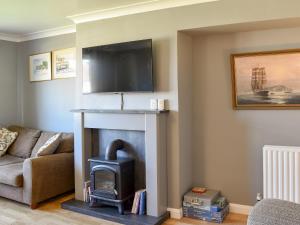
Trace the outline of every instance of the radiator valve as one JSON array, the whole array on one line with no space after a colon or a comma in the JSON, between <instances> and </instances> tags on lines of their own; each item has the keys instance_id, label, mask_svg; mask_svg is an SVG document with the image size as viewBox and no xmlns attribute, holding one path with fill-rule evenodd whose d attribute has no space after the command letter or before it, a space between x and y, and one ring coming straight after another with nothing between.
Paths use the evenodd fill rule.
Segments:
<instances>
[{"instance_id":1,"label":"radiator valve","mask_svg":"<svg viewBox=\"0 0 300 225\"><path fill-rule=\"evenodd\" d=\"M261 193L257 193L257 197L256 198L257 202L261 201L263 198L262 194Z\"/></svg>"}]
</instances>

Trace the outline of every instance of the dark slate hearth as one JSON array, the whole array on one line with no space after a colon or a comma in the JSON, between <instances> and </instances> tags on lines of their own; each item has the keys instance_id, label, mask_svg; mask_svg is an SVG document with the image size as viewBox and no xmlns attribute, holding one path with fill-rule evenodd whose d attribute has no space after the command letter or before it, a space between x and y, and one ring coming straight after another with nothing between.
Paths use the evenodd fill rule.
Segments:
<instances>
[{"instance_id":1,"label":"dark slate hearth","mask_svg":"<svg viewBox=\"0 0 300 225\"><path fill-rule=\"evenodd\" d=\"M61 206L64 209L76 212L95 217L127 225L159 225L169 218L169 214L168 212L164 214L164 215L160 217L156 217L143 215L135 215L128 212L123 215L119 215L117 208L113 207L106 206L95 208L90 208L88 204L88 203L83 202L78 200L73 199L62 203Z\"/></svg>"}]
</instances>

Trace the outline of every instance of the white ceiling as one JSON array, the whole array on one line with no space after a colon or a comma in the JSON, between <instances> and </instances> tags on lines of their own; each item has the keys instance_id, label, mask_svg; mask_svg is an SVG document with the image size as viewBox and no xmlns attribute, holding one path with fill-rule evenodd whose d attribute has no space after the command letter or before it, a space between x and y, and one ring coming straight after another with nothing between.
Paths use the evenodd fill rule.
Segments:
<instances>
[{"instance_id":1,"label":"white ceiling","mask_svg":"<svg viewBox=\"0 0 300 225\"><path fill-rule=\"evenodd\" d=\"M65 18L68 16L84 13L90 11L114 8L118 6L131 4L144 1L138 0L0 0L0 33L22 35L39 31L73 24L72 20Z\"/></svg>"},{"instance_id":2,"label":"white ceiling","mask_svg":"<svg viewBox=\"0 0 300 225\"><path fill-rule=\"evenodd\" d=\"M74 22L79 23L125 15L140 13L162 9L182 6L214 1L220 1L218 0L0 0L0 39L4 40L19 41L28 40L61 34L75 32Z\"/></svg>"}]
</instances>

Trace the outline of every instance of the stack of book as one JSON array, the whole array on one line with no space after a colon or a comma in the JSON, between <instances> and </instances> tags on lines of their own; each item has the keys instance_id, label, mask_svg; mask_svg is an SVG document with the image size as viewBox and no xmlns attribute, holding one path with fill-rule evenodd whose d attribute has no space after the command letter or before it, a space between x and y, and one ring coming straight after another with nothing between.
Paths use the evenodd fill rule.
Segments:
<instances>
[{"instance_id":1,"label":"stack of book","mask_svg":"<svg viewBox=\"0 0 300 225\"><path fill-rule=\"evenodd\" d=\"M84 183L83 195L84 201L85 202L89 203L90 201L90 196L91 192L90 185L90 181L88 181Z\"/></svg>"},{"instance_id":2,"label":"stack of book","mask_svg":"<svg viewBox=\"0 0 300 225\"><path fill-rule=\"evenodd\" d=\"M143 189L136 192L135 195L133 203L131 212L134 214L143 215L147 214L146 213L146 191L147 190Z\"/></svg>"},{"instance_id":3,"label":"stack of book","mask_svg":"<svg viewBox=\"0 0 300 225\"><path fill-rule=\"evenodd\" d=\"M229 205L226 199L220 195L220 191L208 190L203 191L199 192L191 191L184 195L183 208L183 216L203 220L211 222L222 223L225 218L229 212Z\"/></svg>"}]
</instances>

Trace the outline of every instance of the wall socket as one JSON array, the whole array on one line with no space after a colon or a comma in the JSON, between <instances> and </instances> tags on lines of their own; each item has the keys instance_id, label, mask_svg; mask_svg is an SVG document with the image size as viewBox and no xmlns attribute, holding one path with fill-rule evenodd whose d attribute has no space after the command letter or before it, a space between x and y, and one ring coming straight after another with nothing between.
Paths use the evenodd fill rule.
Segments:
<instances>
[{"instance_id":1,"label":"wall socket","mask_svg":"<svg viewBox=\"0 0 300 225\"><path fill-rule=\"evenodd\" d=\"M164 99L151 99L150 102L150 109L153 110L157 110L162 111L166 109L166 105L165 104L166 100Z\"/></svg>"},{"instance_id":2,"label":"wall socket","mask_svg":"<svg viewBox=\"0 0 300 225\"><path fill-rule=\"evenodd\" d=\"M157 109L158 107L158 110L162 111L165 110L165 99L158 99L157 105L158 105Z\"/></svg>"},{"instance_id":3,"label":"wall socket","mask_svg":"<svg viewBox=\"0 0 300 225\"><path fill-rule=\"evenodd\" d=\"M150 109L153 110L157 110L158 108L158 100L156 99L151 99L150 102Z\"/></svg>"}]
</instances>

